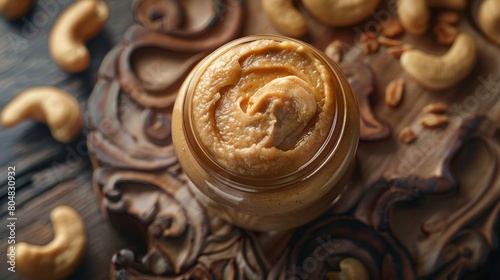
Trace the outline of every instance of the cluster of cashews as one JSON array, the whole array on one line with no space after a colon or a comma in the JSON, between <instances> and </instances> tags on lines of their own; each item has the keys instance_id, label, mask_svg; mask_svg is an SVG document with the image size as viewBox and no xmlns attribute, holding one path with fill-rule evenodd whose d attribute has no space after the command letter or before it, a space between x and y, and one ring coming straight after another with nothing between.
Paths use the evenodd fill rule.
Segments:
<instances>
[{"instance_id":1,"label":"cluster of cashews","mask_svg":"<svg viewBox=\"0 0 500 280\"><path fill-rule=\"evenodd\" d=\"M64 205L53 210L51 217L54 227L55 239L46 246L35 246L20 242L16 247L18 264L17 269L21 274L37 279L60 279L66 277L76 269L84 254L86 241L83 223L77 212ZM58 66L69 72L79 72L86 69L90 62L89 52L85 46L86 41L100 32L110 14L107 6L103 1L82 0L75 3L57 20L50 35L49 44L50 54ZM82 120L81 112L78 102L68 93L53 87L39 87L23 91L2 110L1 124L8 127L30 118L47 123L56 139L62 142L69 142L80 132ZM468 75L473 68L477 55L476 43L468 34L459 34L449 51L441 57L433 56L417 50L406 51L401 57L401 64L407 73L425 87L434 90L444 89L453 85ZM326 24L333 26L343 26L355 24L368 17L381 1L373 0L343 1L339 0L303 0L303 4L312 15ZM398 11L401 22L409 33L418 35L424 33L428 28L431 7L442 7L454 9L465 9L466 0L399 0ZM261 0L263 9L277 29L287 35L297 37L307 33L307 23L304 17L294 6L292 0ZM500 44L500 30L496 27L500 25L500 0L485 0L480 9L480 26L490 39ZM25 14L32 4L32 0L0 0L0 11L7 19L16 19ZM346 273L354 273L346 269Z\"/></svg>"},{"instance_id":2,"label":"cluster of cashews","mask_svg":"<svg viewBox=\"0 0 500 280\"><path fill-rule=\"evenodd\" d=\"M81 0L74 3L64 10L54 24L49 37L49 52L55 63L64 70L71 73L84 71L90 65L90 54L85 45L86 41L101 31L109 16L109 10L107 4L100 0ZM27 89L20 93L3 109L0 120L2 125L6 127L11 127L26 119L33 119L47 124L51 130L53 137L60 142L67 143L71 141L80 133L82 125L82 113L77 100L68 93L57 88L48 86ZM14 1L0 0L0 8L5 7L13 7ZM15 1L19 5L25 0Z\"/></svg>"},{"instance_id":3,"label":"cluster of cashews","mask_svg":"<svg viewBox=\"0 0 500 280\"><path fill-rule=\"evenodd\" d=\"M399 18L402 24L408 32L414 35L421 35L428 29L430 18L430 8L435 7L457 10L464 10L467 4L467 0L398 0L398 12Z\"/></svg>"},{"instance_id":4,"label":"cluster of cashews","mask_svg":"<svg viewBox=\"0 0 500 280\"><path fill-rule=\"evenodd\" d=\"M441 56L436 56L417 50L411 50L404 52L401 58L401 65L406 72L423 87L432 90L444 90L456 84L467 76L474 68L477 56L477 49L475 41L469 35L462 33L457 36L451 47L445 55ZM408 32L415 35L421 35L428 29L430 17L430 8L437 7L458 10L464 10L467 4L467 0L398 0L398 12L400 21Z\"/></svg>"},{"instance_id":5,"label":"cluster of cashews","mask_svg":"<svg viewBox=\"0 0 500 280\"><path fill-rule=\"evenodd\" d=\"M0 12L6 19L11 20L15 20L20 18L26 14L32 6L33 2L32 0L0 0Z\"/></svg>"},{"instance_id":6,"label":"cluster of cashews","mask_svg":"<svg viewBox=\"0 0 500 280\"><path fill-rule=\"evenodd\" d=\"M325 24L332 26L345 26L352 25L361 21L370 15L370 13L379 5L380 0L302 0L305 7L312 15ZM274 27L281 32L286 35L294 37L299 37L305 34L308 29L307 23L305 17L297 9L294 5L292 0L261 0L261 4L264 12L271 21Z\"/></svg>"},{"instance_id":7,"label":"cluster of cashews","mask_svg":"<svg viewBox=\"0 0 500 280\"><path fill-rule=\"evenodd\" d=\"M22 275L35 279L63 279L69 276L79 265L85 252L86 242L84 223L76 211L68 206L60 206L51 211L51 219L54 229L54 238L49 244L42 246L36 246L21 242L15 246L17 264L16 269ZM27 89L21 92L3 109L0 118L1 124L6 127L11 127L26 119L35 119L48 125L55 139L64 143L70 142L80 133L82 125L82 114L78 101L67 92L51 86L44 86ZM85 41L96 35L103 27L109 15L108 7L103 1L82 0L75 3L63 12L55 24L50 35L49 44L50 53L57 65L69 72L79 72L84 70L88 67L90 60L89 53L85 46ZM0 0L0 11L6 19L13 20L21 17L28 11L32 4L32 0Z\"/></svg>"},{"instance_id":8,"label":"cluster of cashews","mask_svg":"<svg viewBox=\"0 0 500 280\"><path fill-rule=\"evenodd\" d=\"M473 39L465 34L459 34L449 51L441 57L430 55L418 50L405 51L401 57L401 65L407 73L424 87L433 90L442 90L450 87L457 83L470 73L474 67L477 55L476 45ZM303 4L310 13L325 24L336 26L352 25L365 19L379 5L379 0L354 0L350 1L334 0L302 0ZM467 4L467 0L398 0L398 12L400 21L408 32L415 35L421 35L428 29L430 14L430 8L437 7L463 11ZM286 35L296 37L304 35L307 31L307 23L304 17L294 6L292 0L262 0L261 3L264 11L271 21L274 27ZM493 41L500 41L500 29L496 28L500 19L500 0L485 0L481 12L488 15L482 17L485 33L489 34Z\"/></svg>"},{"instance_id":9,"label":"cluster of cashews","mask_svg":"<svg viewBox=\"0 0 500 280\"><path fill-rule=\"evenodd\" d=\"M21 242L15 246L16 250L17 270L20 274L35 279L63 279L70 275L78 266L84 254L86 243L84 224L77 212L68 206L61 206L54 209L51 214L51 218L54 229L54 240L45 246L36 246ZM13 126L24 120L29 118L47 123L55 139L65 143L69 142L79 134L82 126L82 115L78 101L68 93L54 87L47 87L29 88L20 93L3 109L0 119L3 126L8 127ZM102 17L94 17L95 5L100 5L93 1L79 1L77 6L92 6L92 10L88 9L81 11L77 7L75 11L82 12L84 16L75 18L76 14L72 12L69 17L65 12L54 29L53 34L59 38L54 41L59 44L55 48L57 53L64 55L69 53L63 53L65 46L77 47L84 44L84 40L101 28L95 25L95 21L88 20ZM0 0L0 12L8 19L18 19L29 10L32 0ZM68 29L72 29L73 34L64 33Z\"/></svg>"},{"instance_id":10,"label":"cluster of cashews","mask_svg":"<svg viewBox=\"0 0 500 280\"><path fill-rule=\"evenodd\" d=\"M15 246L16 254L16 269L19 274L26 276L32 279L43 280L51 280L64 279L74 272L80 263L84 255L86 244L86 237L84 224L79 214L72 208L68 206L59 206L52 210L50 217L54 228L54 239L46 245L42 246L33 245L22 242Z\"/></svg>"}]
</instances>

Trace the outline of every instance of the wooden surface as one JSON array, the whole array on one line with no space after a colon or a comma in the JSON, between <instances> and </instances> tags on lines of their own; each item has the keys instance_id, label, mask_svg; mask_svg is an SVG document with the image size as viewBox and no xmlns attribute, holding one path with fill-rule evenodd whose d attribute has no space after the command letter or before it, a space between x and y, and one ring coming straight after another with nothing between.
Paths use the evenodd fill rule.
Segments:
<instances>
[{"instance_id":1,"label":"wooden surface","mask_svg":"<svg viewBox=\"0 0 500 280\"><path fill-rule=\"evenodd\" d=\"M1 189L0 212L2 223L0 234L1 242L0 251L6 253L8 233L6 225L7 197L7 166L16 166L16 218L16 242L24 241L29 243L42 245L54 238L49 217L50 211L58 205L66 204L76 209L82 216L86 226L89 243L83 262L71 279L109 279L109 266L112 255L121 249L127 247L141 250L141 241L125 237L111 227L101 215L91 184L92 171L86 148L85 132L69 145L58 143L52 137L48 128L44 125L29 121L10 129L0 128L0 181ZM49 57L47 44L48 34L58 14L73 1L61 0L37 1L33 11L23 19L15 22L0 21L0 108L4 107L18 92L28 87L43 85L52 85L67 90L77 97L84 109L95 82L97 70L102 59L112 46L120 41L124 32L132 22L132 16L130 11L131 1L118 0L106 1L110 6L111 15L104 31L88 43L92 58L91 68L86 72L75 75L69 75L58 69ZM0 279L23 279L17 274L7 271L6 254L2 253L0 275Z\"/></svg>"},{"instance_id":2,"label":"wooden surface","mask_svg":"<svg viewBox=\"0 0 500 280\"><path fill-rule=\"evenodd\" d=\"M415 173L425 175L432 174L435 161L448 136L458 126L461 119L474 114L491 114L498 122L500 78L500 47L491 43L475 29L468 15L464 13L459 28L473 35L477 40L480 51L479 60L473 73L459 85L447 91L433 93L422 89L402 72L397 60L389 56L381 49L377 54L365 56L353 47L347 60L368 62L376 71L377 85L373 102L376 114L390 125L394 132L388 140L374 142L361 142L358 157L358 169L355 192L363 192L375 180L381 176L402 176ZM6 227L7 209L6 187L8 166L16 166L16 242L25 241L34 244L44 244L52 239L52 232L49 216L50 210L59 204L67 204L75 208L82 216L86 224L89 243L83 263L70 279L108 279L109 264L112 255L122 248L129 248L141 254L144 250L143 241L117 232L102 218L91 184L92 171L86 149L85 132L70 145L61 144L53 140L47 127L33 122L27 122L10 129L0 128L0 194L1 244L0 251L6 252L8 231ZM131 1L115 0L105 1L110 5L111 15L104 31L88 43L92 56L92 65L88 71L77 75L68 75L57 68L50 60L47 49L47 36L56 17L71 1L63 0L38 1L32 12L21 20L11 23L0 19L0 109L23 88L41 85L54 85L67 90L77 97L84 109L96 79L96 72L102 59L112 46L120 41L124 32L133 22L130 9ZM397 133L405 126L414 124L423 106L435 101L440 101L465 107L481 83L481 79L493 79L493 93L473 110L465 110L454 114L453 122L442 131L423 130L418 141L408 146L400 144L397 139ZM303 39L322 49L334 38L340 38L351 46L355 45L355 36L359 30L365 31L375 19L371 18L353 27L339 29L327 28L309 17L311 33ZM241 34L264 33L276 33L260 10L259 1L248 1L247 19ZM407 82L406 93L400 108L392 109L383 104L383 93L386 86L393 78L403 76ZM446 47L437 47L430 32L422 38L405 35L400 39L437 53L446 51ZM499 275L500 258L497 250L484 270L491 279ZM1 260L0 279L18 279L18 275L7 271L4 253ZM383 11L389 11L383 3L379 9Z\"/></svg>"}]
</instances>

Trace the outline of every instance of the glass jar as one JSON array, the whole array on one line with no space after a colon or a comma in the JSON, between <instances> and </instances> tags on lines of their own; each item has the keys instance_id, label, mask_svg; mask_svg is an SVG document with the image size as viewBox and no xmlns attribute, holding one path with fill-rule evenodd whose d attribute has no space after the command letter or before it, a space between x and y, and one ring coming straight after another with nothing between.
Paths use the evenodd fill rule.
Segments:
<instances>
[{"instance_id":1,"label":"glass jar","mask_svg":"<svg viewBox=\"0 0 500 280\"><path fill-rule=\"evenodd\" d=\"M238 39L223 46L209 55L197 65L186 79L180 90L174 106L172 124L175 151L197 197L209 211L242 228L259 231L285 230L305 224L324 212L340 198L352 171L359 138L359 113L354 94L340 68L324 54L312 46L298 40L276 35L256 35Z\"/></svg>"}]
</instances>

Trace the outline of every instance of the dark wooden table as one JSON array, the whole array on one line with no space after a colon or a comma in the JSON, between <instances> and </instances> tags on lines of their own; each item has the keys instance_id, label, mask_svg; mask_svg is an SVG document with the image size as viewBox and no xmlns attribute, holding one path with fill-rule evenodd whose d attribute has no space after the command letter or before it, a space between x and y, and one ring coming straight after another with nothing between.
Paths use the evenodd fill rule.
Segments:
<instances>
[{"instance_id":1,"label":"dark wooden table","mask_svg":"<svg viewBox=\"0 0 500 280\"><path fill-rule=\"evenodd\" d=\"M86 147L85 131L73 142L67 145L56 142L45 125L29 121L10 129L0 128L0 218L3 224L0 228L1 252L7 252L7 196L6 191L8 166L16 168L16 242L25 241L29 243L42 245L54 238L48 213L55 207L64 203L73 207L82 215L87 229L88 245L84 260L71 279L108 279L110 260L113 254L124 247L141 253L145 250L143 240L122 234L110 226L102 216L91 184L92 170ZM31 86L52 85L65 89L78 98L83 109L96 81L96 72L105 54L122 39L123 33L133 22L131 11L131 0L107 0L111 14L104 31L88 43L92 56L92 66L84 73L73 75L64 73L52 62L48 54L47 37L57 15L72 1L64 0L36 1L34 9L26 16L15 22L0 21L0 109L20 91ZM431 95L418 88L415 83L409 83L407 90L412 92L412 96L406 96L401 109L392 111L381 102L385 86L393 77L401 74L396 62L376 56L363 59L375 68L385 70L379 74L377 90L379 99L375 104L375 112L391 125L396 132L411 121L419 112L409 105L419 108L432 101L444 101L462 104L475 85L468 86L466 91L453 94ZM389 140L379 142L361 143L359 157L368 159L359 163L363 178L366 182L365 187L382 175L391 175L399 170L400 160L412 147L397 145L397 132ZM496 53L496 57L491 63L485 55L480 55L480 60L474 75L468 78L471 83L477 83L477 77L487 77L491 74L498 78L500 66L499 61L500 48L483 40L478 41L489 54ZM499 98L497 93L489 102L481 103L473 113L496 113L498 109ZM500 259L498 250L492 254L490 263L485 269L492 279L499 275ZM0 279L19 279L19 275L7 271L5 254L1 253ZM276 33L260 13L258 25L265 30ZM318 30L312 38L321 47L325 47L329 40L317 37ZM340 38L348 36L346 29L335 30ZM313 21L311 28L321 30L325 28ZM249 13L254 13L258 4L252 2ZM244 26L243 33L256 27ZM421 167L422 174L429 171ZM461 28L470 29L469 25Z\"/></svg>"}]
</instances>

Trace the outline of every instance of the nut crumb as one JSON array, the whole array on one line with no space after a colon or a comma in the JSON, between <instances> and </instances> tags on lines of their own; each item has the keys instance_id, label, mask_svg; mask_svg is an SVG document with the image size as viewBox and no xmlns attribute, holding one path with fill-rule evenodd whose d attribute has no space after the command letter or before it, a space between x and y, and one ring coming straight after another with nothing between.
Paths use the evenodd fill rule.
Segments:
<instances>
[{"instance_id":1,"label":"nut crumb","mask_svg":"<svg viewBox=\"0 0 500 280\"><path fill-rule=\"evenodd\" d=\"M325 54L333 60L334 62L339 63L341 62L342 56L343 55L342 48L342 42L339 40L334 40L327 46L325 50Z\"/></svg>"},{"instance_id":2,"label":"nut crumb","mask_svg":"<svg viewBox=\"0 0 500 280\"><path fill-rule=\"evenodd\" d=\"M372 32L364 32L366 33L362 33L360 37L360 41L362 45L363 52L366 54L378 52L379 46L377 38L378 37L376 33Z\"/></svg>"},{"instance_id":3,"label":"nut crumb","mask_svg":"<svg viewBox=\"0 0 500 280\"><path fill-rule=\"evenodd\" d=\"M389 19L384 21L380 24L381 32L384 36L389 37L394 37L400 34L404 31L404 27L402 25L398 20L394 19Z\"/></svg>"},{"instance_id":4,"label":"nut crumb","mask_svg":"<svg viewBox=\"0 0 500 280\"><path fill-rule=\"evenodd\" d=\"M391 47L387 48L386 51L389 54L395 57L396 58L400 58L402 54L406 51L414 48L413 45L407 44L403 44L405 45Z\"/></svg>"},{"instance_id":5,"label":"nut crumb","mask_svg":"<svg viewBox=\"0 0 500 280\"><path fill-rule=\"evenodd\" d=\"M399 135L399 138L402 143L408 144L414 141L417 137L417 136L411 127L406 127L402 129Z\"/></svg>"},{"instance_id":6,"label":"nut crumb","mask_svg":"<svg viewBox=\"0 0 500 280\"><path fill-rule=\"evenodd\" d=\"M386 88L385 99L387 105L394 108L398 106L401 102L403 96L404 86L404 80L400 78L390 82Z\"/></svg>"},{"instance_id":7,"label":"nut crumb","mask_svg":"<svg viewBox=\"0 0 500 280\"><path fill-rule=\"evenodd\" d=\"M402 42L398 40L391 39L383 36L379 36L381 37L378 37L378 43L379 43L384 46L388 47L401 46L402 44Z\"/></svg>"},{"instance_id":8,"label":"nut crumb","mask_svg":"<svg viewBox=\"0 0 500 280\"><path fill-rule=\"evenodd\" d=\"M433 103L426 106L422 109L422 112L432 114L443 114L447 112L449 108L450 107L446 104L441 102L436 102L438 103Z\"/></svg>"},{"instance_id":9,"label":"nut crumb","mask_svg":"<svg viewBox=\"0 0 500 280\"><path fill-rule=\"evenodd\" d=\"M429 128L435 128L445 124L448 123L448 117L444 115L432 114L427 114L420 118L420 119L419 123L423 126Z\"/></svg>"}]
</instances>

